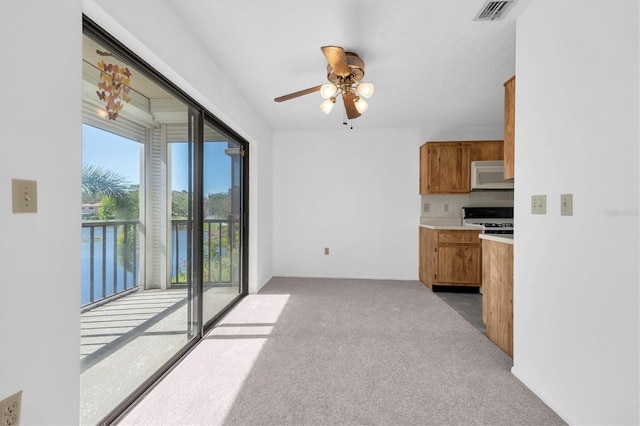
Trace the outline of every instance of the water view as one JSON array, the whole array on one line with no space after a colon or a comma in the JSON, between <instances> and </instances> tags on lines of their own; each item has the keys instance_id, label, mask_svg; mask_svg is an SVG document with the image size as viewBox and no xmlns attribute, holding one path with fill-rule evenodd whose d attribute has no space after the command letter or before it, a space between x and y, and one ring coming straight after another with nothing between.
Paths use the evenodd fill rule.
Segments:
<instances>
[{"instance_id":1,"label":"water view","mask_svg":"<svg viewBox=\"0 0 640 426\"><path fill-rule=\"evenodd\" d=\"M137 233L137 225L136 221L116 222L94 222L88 221L83 223L82 232L82 256L81 307L137 286L139 281L138 277L140 268L138 256L133 254L139 252ZM204 251L203 278L206 283L227 283L231 281L231 263L238 260L232 258L232 251L228 249L235 244L234 237L237 233L228 221L216 220L208 220L204 227L203 242ZM186 283L187 253L187 230L181 228L178 220L172 225L171 282L175 284Z\"/></svg>"}]
</instances>

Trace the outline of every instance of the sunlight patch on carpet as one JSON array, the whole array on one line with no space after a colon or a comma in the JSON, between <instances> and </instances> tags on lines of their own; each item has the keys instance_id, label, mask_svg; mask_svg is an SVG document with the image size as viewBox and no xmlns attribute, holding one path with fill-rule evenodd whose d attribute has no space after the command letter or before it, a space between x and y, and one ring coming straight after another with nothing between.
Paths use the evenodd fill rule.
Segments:
<instances>
[{"instance_id":1,"label":"sunlight patch on carpet","mask_svg":"<svg viewBox=\"0 0 640 426\"><path fill-rule=\"evenodd\" d=\"M235 403L236 399L287 303L290 295L251 295L242 300L233 311L198 344L197 349L188 354L157 386L122 418L119 424L125 425L146 424L206 424L211 425L222 424ZM194 388L199 390L193 393Z\"/></svg>"}]
</instances>

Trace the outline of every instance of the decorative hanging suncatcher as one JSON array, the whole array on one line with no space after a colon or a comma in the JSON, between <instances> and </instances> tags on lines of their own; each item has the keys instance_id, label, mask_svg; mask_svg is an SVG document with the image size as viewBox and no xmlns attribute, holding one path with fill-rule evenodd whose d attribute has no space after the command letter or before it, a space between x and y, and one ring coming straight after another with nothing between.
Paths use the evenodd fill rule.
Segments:
<instances>
[{"instance_id":1,"label":"decorative hanging suncatcher","mask_svg":"<svg viewBox=\"0 0 640 426\"><path fill-rule=\"evenodd\" d=\"M106 109L109 120L115 120L122 109L125 103L129 103L131 99L128 95L130 91L129 87L131 74L127 67L121 67L116 64L105 64L103 60L100 60L97 65L101 72L100 81L98 84L98 91L96 92L100 100L106 102Z\"/></svg>"}]
</instances>

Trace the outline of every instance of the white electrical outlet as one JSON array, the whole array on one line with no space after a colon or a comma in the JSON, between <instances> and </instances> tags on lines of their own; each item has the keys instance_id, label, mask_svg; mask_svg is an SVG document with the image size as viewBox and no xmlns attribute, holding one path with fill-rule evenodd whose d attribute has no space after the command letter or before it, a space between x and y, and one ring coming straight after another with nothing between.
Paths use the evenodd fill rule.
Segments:
<instances>
[{"instance_id":1,"label":"white electrical outlet","mask_svg":"<svg viewBox=\"0 0 640 426\"><path fill-rule=\"evenodd\" d=\"M425 203L423 207L423 212L427 213L428 212L430 211L430 207L429 203Z\"/></svg>"},{"instance_id":2,"label":"white electrical outlet","mask_svg":"<svg viewBox=\"0 0 640 426\"><path fill-rule=\"evenodd\" d=\"M7 398L0 402L0 426L19 426L20 422L21 400L22 391L20 391L15 394Z\"/></svg>"},{"instance_id":3,"label":"white electrical outlet","mask_svg":"<svg viewBox=\"0 0 640 426\"><path fill-rule=\"evenodd\" d=\"M449 212L449 205L450 204L446 203L444 205L444 212Z\"/></svg>"},{"instance_id":4,"label":"white electrical outlet","mask_svg":"<svg viewBox=\"0 0 640 426\"><path fill-rule=\"evenodd\" d=\"M532 195L531 198L531 213L534 214L546 214L546 195Z\"/></svg>"}]
</instances>

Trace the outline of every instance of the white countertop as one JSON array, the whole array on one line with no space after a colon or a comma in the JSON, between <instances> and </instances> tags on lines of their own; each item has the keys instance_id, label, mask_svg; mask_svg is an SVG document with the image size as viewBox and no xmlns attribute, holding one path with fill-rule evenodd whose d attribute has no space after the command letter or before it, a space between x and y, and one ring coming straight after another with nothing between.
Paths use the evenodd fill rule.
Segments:
<instances>
[{"instance_id":1,"label":"white countertop","mask_svg":"<svg viewBox=\"0 0 640 426\"><path fill-rule=\"evenodd\" d=\"M433 218L427 219L425 218L420 220L420 227L439 230L470 230L471 228L462 225L462 220L459 218Z\"/></svg>"},{"instance_id":2,"label":"white countertop","mask_svg":"<svg viewBox=\"0 0 640 426\"><path fill-rule=\"evenodd\" d=\"M437 230L468 230L466 231L472 230L481 231L478 229L472 228L467 226L457 225L437 225L420 223L420 227L422 227Z\"/></svg>"},{"instance_id":3,"label":"white countertop","mask_svg":"<svg viewBox=\"0 0 640 426\"><path fill-rule=\"evenodd\" d=\"M513 245L513 234L480 234L479 237L480 239L484 239L501 243L509 244Z\"/></svg>"},{"instance_id":4,"label":"white countertop","mask_svg":"<svg viewBox=\"0 0 640 426\"><path fill-rule=\"evenodd\" d=\"M458 218L432 218L428 219L421 219L419 227L422 227L437 230L480 230L477 228L462 225L462 219ZM497 242L509 244L513 245L513 234L486 234L480 233L479 238Z\"/></svg>"}]
</instances>

